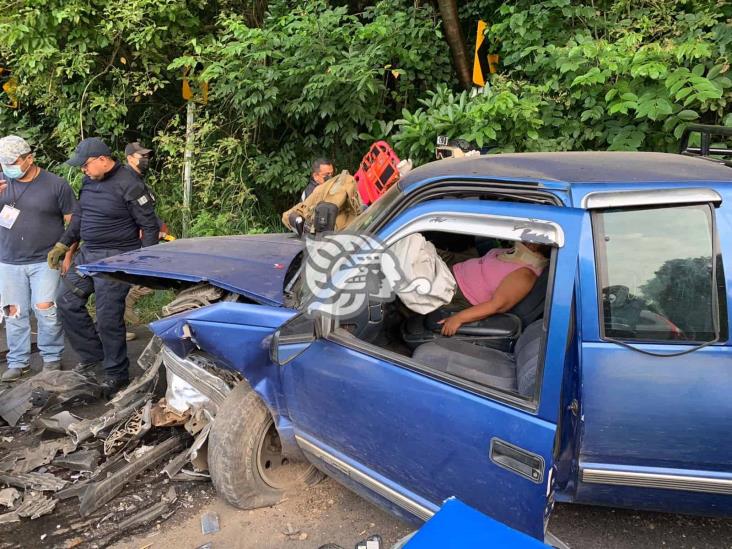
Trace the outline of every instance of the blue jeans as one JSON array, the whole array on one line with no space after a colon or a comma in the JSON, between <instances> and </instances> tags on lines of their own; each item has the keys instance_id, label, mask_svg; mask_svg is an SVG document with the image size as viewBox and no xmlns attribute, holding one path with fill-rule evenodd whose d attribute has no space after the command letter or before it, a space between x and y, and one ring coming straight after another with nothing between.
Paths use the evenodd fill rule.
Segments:
<instances>
[{"instance_id":1,"label":"blue jeans","mask_svg":"<svg viewBox=\"0 0 732 549\"><path fill-rule=\"evenodd\" d=\"M37 320L38 333L37 344L45 363L60 361L64 348L64 338L61 322L57 312L56 297L60 281L59 271L50 269L46 262L21 265L0 263L0 292L3 316L5 321L8 346L7 364L9 368L20 368L29 366L31 350L31 334L30 313L31 307ZM39 305L51 303L49 308L40 308ZM11 315L11 305L16 311Z\"/></svg>"}]
</instances>

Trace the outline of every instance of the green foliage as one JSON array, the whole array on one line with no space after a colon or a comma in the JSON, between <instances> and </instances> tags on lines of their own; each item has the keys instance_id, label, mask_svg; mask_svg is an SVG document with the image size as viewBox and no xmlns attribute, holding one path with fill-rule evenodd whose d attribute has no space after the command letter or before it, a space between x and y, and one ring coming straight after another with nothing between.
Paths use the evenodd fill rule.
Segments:
<instances>
[{"instance_id":1,"label":"green foliage","mask_svg":"<svg viewBox=\"0 0 732 549\"><path fill-rule=\"evenodd\" d=\"M482 147L488 144L497 144L493 152L511 152L519 148L525 148L528 140L537 140L542 123L540 112L541 100L537 97L527 100L518 99L519 89L512 81L496 78L493 86L487 86L482 93L454 92L444 85L438 86L436 90L428 92L426 99L420 100L422 106L412 113L404 109L403 118L396 122L402 129L394 135L393 141L403 154L419 162L428 161L433 153L437 135L459 136Z\"/></svg>"},{"instance_id":2,"label":"green foliage","mask_svg":"<svg viewBox=\"0 0 732 549\"><path fill-rule=\"evenodd\" d=\"M424 159L431 154L435 136L440 133L485 144L497 151L516 150L674 150L686 122L695 121L729 124L732 101L732 82L729 71L732 52L732 28L728 23L732 8L712 0L643 1L631 3L623 1L579 3L568 0L547 0L539 2L525 1L507 4L485 1L468 2L462 11L493 22L488 37L501 57L501 76L492 77L487 98L481 94L470 100L437 90L428 104L404 116L394 137L404 151ZM492 108L482 115L481 108L508 91L511 95L510 109ZM450 132L449 121L459 121Z\"/></svg>"},{"instance_id":3,"label":"green foliage","mask_svg":"<svg viewBox=\"0 0 732 549\"><path fill-rule=\"evenodd\" d=\"M129 0L121 3L98 0L22 0L15 2L7 1L0 24L0 53L19 81L18 96L27 120L17 120L19 127L41 126L53 139L55 144L65 149L73 146L78 140L82 130L105 136L114 143L138 129L128 124L132 120L143 121L154 112L147 103L148 99L159 94L168 85L171 76L166 69L170 55L184 44L189 29L201 26L200 14L206 4L201 0ZM11 117L4 113L4 122L8 122Z\"/></svg>"},{"instance_id":4,"label":"green foliage","mask_svg":"<svg viewBox=\"0 0 732 549\"><path fill-rule=\"evenodd\" d=\"M156 290L152 293L141 297L134 307L134 311L140 320L139 325L145 325L159 319L162 308L172 302L175 297L175 291L171 290Z\"/></svg>"},{"instance_id":5,"label":"green foliage","mask_svg":"<svg viewBox=\"0 0 732 549\"><path fill-rule=\"evenodd\" d=\"M270 11L261 27L250 27L240 15L225 13L217 20L221 33L205 44L195 44L195 54L177 59L170 68L201 65L205 68L198 78L213 82L213 97L230 123L221 129L229 136L245 138L250 148L245 169L250 179L268 191L284 191L294 194L303 188L308 161L318 154L334 157L339 165L353 166L364 152L375 121L396 116L403 106L414 104L417 97L433 82L449 79L449 63L446 57L437 55L442 47L441 36L435 26L434 13L428 7L414 8L403 2L379 2L359 16L349 15L345 7L332 7L321 0L301 4L294 10L288 2L270 2Z\"/></svg>"},{"instance_id":6,"label":"green foliage","mask_svg":"<svg viewBox=\"0 0 732 549\"><path fill-rule=\"evenodd\" d=\"M210 81L210 103L198 107L194 139L192 232L202 234L258 231L280 227L277 214L307 182L309 161L320 155L335 157L339 167L352 169L379 128L377 120L397 118L402 108L415 106L418 98L435 82L451 82L450 64L433 9L403 0L377 2L355 16L323 0L302 3L272 0L264 14L259 1L227 0L213 5L202 0L5 0L0 21L0 58L18 80L19 111L0 107L0 122L4 132L20 134L30 139L39 151L40 160L79 184L80 173L59 165L82 136L100 135L120 152L126 142L137 138L154 145L157 153L150 182L158 198L161 215L179 235L182 218L182 163L185 141L184 103L179 94L183 70L191 70L191 81Z\"/></svg>"},{"instance_id":7,"label":"green foliage","mask_svg":"<svg viewBox=\"0 0 732 549\"><path fill-rule=\"evenodd\" d=\"M488 38L501 59L498 72L482 92L457 92L448 51L432 3L403 0L349 1L233 0L0 0L0 61L18 81L19 109L8 109L9 98L0 92L0 127L3 133L19 133L33 142L41 162L78 184L80 172L59 165L82 136L99 135L120 152L126 142L137 138L156 149L150 183L159 201L160 215L180 235L182 216L182 178L185 143L185 103L180 94L183 70L188 70L193 85L206 81L211 86L208 104L197 106L194 139L191 233L204 235L275 230L280 228L279 215L306 184L309 163L315 156L332 156L338 169L354 169L371 141L388 137L400 153L421 162L433 158L436 135L465 138L492 151L616 149L673 150L686 122L732 124L731 26L732 4L715 0L520 0L509 4L495 0L469 0L460 3L460 15L471 49L477 17L491 22Z\"/></svg>"}]
</instances>

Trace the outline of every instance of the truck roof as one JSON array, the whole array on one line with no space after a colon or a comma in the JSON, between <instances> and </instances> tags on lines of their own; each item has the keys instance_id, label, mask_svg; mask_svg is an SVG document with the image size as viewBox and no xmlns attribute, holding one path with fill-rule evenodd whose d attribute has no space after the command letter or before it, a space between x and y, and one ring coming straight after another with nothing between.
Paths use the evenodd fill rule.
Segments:
<instances>
[{"instance_id":1,"label":"truck roof","mask_svg":"<svg viewBox=\"0 0 732 549\"><path fill-rule=\"evenodd\" d=\"M586 183L626 184L631 183L673 183L706 182L732 183L732 169L720 163L706 159L669 153L641 152L566 152L510 153L446 159L429 163L413 170L400 181L400 188L406 189L420 182L426 183L430 180L485 177L515 181L540 183L544 182L563 183L569 187Z\"/></svg>"}]
</instances>

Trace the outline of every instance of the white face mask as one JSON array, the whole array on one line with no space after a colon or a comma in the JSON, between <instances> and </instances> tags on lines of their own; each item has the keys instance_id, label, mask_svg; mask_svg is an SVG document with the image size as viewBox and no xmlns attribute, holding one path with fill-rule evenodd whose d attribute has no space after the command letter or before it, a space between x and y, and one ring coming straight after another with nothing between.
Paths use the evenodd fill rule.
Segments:
<instances>
[{"instance_id":1,"label":"white face mask","mask_svg":"<svg viewBox=\"0 0 732 549\"><path fill-rule=\"evenodd\" d=\"M497 259L501 261L524 264L539 269L545 268L549 260L539 253L531 250L524 244L518 241L512 251L497 255Z\"/></svg>"}]
</instances>

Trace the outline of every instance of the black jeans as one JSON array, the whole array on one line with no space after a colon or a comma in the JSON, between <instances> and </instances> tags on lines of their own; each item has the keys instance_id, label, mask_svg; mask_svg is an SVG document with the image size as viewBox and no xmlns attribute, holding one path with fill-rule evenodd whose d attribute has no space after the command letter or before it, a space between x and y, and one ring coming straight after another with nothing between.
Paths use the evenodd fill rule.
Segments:
<instances>
[{"instance_id":1,"label":"black jeans","mask_svg":"<svg viewBox=\"0 0 732 549\"><path fill-rule=\"evenodd\" d=\"M125 251L114 249L86 249L83 245L67 274L63 278L57 303L65 333L83 363L102 362L105 376L112 379L125 380L129 379L129 360L127 356L126 331L124 316L126 296L130 288L129 284L114 281L100 277L82 276L76 269L76 265L95 262ZM96 315L96 327L86 308L88 298L95 293Z\"/></svg>"}]
</instances>

